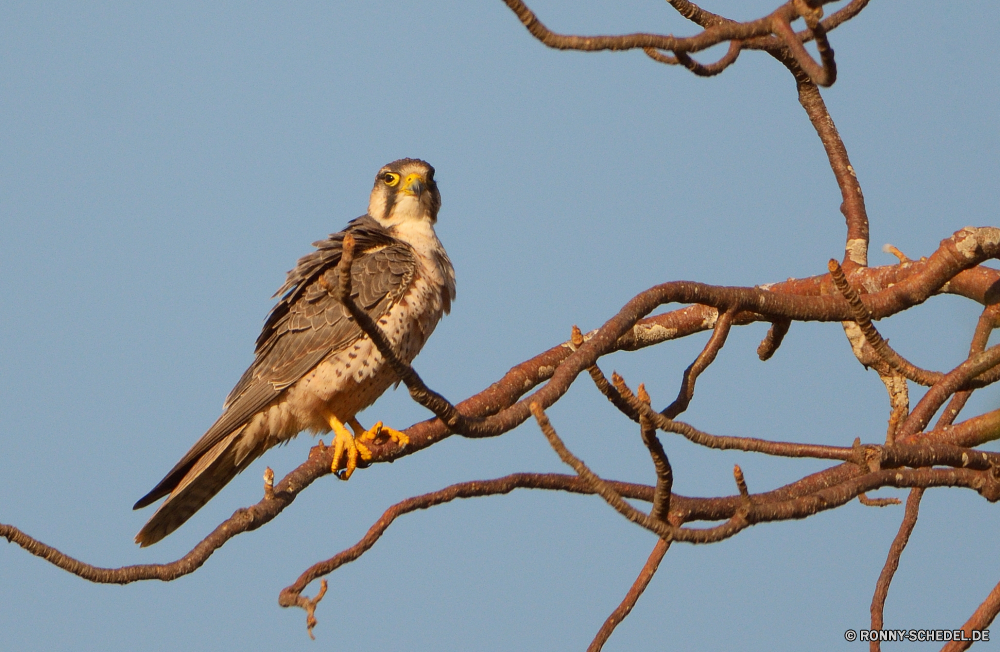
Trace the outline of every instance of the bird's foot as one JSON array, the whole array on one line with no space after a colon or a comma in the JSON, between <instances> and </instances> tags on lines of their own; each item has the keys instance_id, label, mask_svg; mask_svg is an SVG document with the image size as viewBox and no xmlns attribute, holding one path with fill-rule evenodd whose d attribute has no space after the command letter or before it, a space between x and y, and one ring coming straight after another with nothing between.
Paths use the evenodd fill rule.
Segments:
<instances>
[{"instance_id":1,"label":"bird's foot","mask_svg":"<svg viewBox=\"0 0 1000 652\"><path fill-rule=\"evenodd\" d=\"M363 460L369 460L373 457L369 449L355 438L344 426L341 422L334 417L330 417L330 423L335 435L332 445L334 449L334 454L331 466L331 471L343 480L347 481L356 469L359 456Z\"/></svg>"},{"instance_id":2,"label":"bird's foot","mask_svg":"<svg viewBox=\"0 0 1000 652\"><path fill-rule=\"evenodd\" d=\"M378 437L386 436L401 448L405 447L410 442L409 438L405 433L386 426L379 420L372 428L363 432L358 439L363 442L366 441L375 441Z\"/></svg>"}]
</instances>

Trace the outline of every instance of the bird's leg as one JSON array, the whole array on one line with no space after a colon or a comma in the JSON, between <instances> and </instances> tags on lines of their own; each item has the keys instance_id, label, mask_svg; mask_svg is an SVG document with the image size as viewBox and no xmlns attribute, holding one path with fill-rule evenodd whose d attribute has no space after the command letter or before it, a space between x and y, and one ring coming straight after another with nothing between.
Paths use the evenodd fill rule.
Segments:
<instances>
[{"instance_id":1,"label":"bird's leg","mask_svg":"<svg viewBox=\"0 0 1000 652\"><path fill-rule=\"evenodd\" d=\"M356 440L339 419L332 415L328 419L334 434L334 439L333 443L334 453L331 469L334 474L338 473L342 458L346 454L343 471L338 477L346 481L353 473L356 468L359 454L364 460L371 459L372 455L368 448Z\"/></svg>"},{"instance_id":2,"label":"bird's leg","mask_svg":"<svg viewBox=\"0 0 1000 652\"><path fill-rule=\"evenodd\" d=\"M409 437L403 432L384 426L381 421L377 422L372 428L367 430L355 419L351 419L349 422L354 431L359 442L373 441L381 435L385 434L393 441L402 448L409 444Z\"/></svg>"}]
</instances>

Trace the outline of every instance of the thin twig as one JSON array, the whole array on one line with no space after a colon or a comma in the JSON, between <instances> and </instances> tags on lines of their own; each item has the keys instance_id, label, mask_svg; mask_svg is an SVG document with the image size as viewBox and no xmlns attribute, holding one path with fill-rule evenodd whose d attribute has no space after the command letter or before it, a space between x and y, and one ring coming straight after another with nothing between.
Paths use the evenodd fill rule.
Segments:
<instances>
[{"instance_id":1,"label":"thin twig","mask_svg":"<svg viewBox=\"0 0 1000 652\"><path fill-rule=\"evenodd\" d=\"M657 480L653 503L650 514L655 519L659 521L666 521L670 510L671 496L673 481L673 474L671 465L664 449L656 434L656 428L644 417L640 417L640 431L641 437L649 452L653 462ZM641 383L638 388L638 398L648 406L650 402L650 397Z\"/></svg>"},{"instance_id":2,"label":"thin twig","mask_svg":"<svg viewBox=\"0 0 1000 652\"><path fill-rule=\"evenodd\" d=\"M735 309L729 309L721 313L714 327L713 333L702 351L691 365L685 370L677 397L671 405L661 411L662 415L669 419L673 419L687 409L694 394L696 381L700 374L712 364L727 340L736 313Z\"/></svg>"},{"instance_id":3,"label":"thin twig","mask_svg":"<svg viewBox=\"0 0 1000 652\"><path fill-rule=\"evenodd\" d=\"M886 507L901 504L900 500L896 498L869 498L866 493L859 493L858 498L859 502L863 505L871 507Z\"/></svg>"},{"instance_id":4,"label":"thin twig","mask_svg":"<svg viewBox=\"0 0 1000 652\"><path fill-rule=\"evenodd\" d=\"M742 43L735 39L730 45L725 55L713 64L702 64L695 60L684 51L679 51L674 55L670 55L652 48L644 48L644 53L655 61L669 65L682 65L696 75L703 77L710 77L720 74L737 60L742 49Z\"/></svg>"},{"instance_id":5,"label":"thin twig","mask_svg":"<svg viewBox=\"0 0 1000 652\"><path fill-rule=\"evenodd\" d=\"M870 608L871 618L871 629L876 630L882 629L884 622L883 617L884 607L890 584L897 569L901 555L917 522L920 502L924 491L922 488L915 488L910 491L905 508L904 517L897 533L890 547L886 561L878 579ZM880 648L879 642L875 640L870 643L870 652L879 652Z\"/></svg>"},{"instance_id":6,"label":"thin twig","mask_svg":"<svg viewBox=\"0 0 1000 652\"><path fill-rule=\"evenodd\" d=\"M964 388L977 376L1000 365L1000 345L996 345L974 355L948 373L928 390L898 430L897 439L910 437L923 430L937 411L952 394Z\"/></svg>"},{"instance_id":7,"label":"thin twig","mask_svg":"<svg viewBox=\"0 0 1000 652\"><path fill-rule=\"evenodd\" d=\"M444 397L427 387L414 369L408 364L399 358L386 336L366 311L360 308L352 298L352 288L351 267L353 260L355 242L352 234L346 234L343 240L342 256L337 268L338 283L335 287L328 290L348 311L361 330L371 339L394 372L405 384L414 400L430 410L452 429L468 430L470 420L465 417Z\"/></svg>"},{"instance_id":8,"label":"thin twig","mask_svg":"<svg viewBox=\"0 0 1000 652\"><path fill-rule=\"evenodd\" d=\"M757 353L760 360L765 361L769 360L779 348L790 328L791 321L786 319L784 320L778 320L772 323L765 337L758 346Z\"/></svg>"},{"instance_id":9,"label":"thin twig","mask_svg":"<svg viewBox=\"0 0 1000 652\"><path fill-rule=\"evenodd\" d=\"M633 421L639 422L639 415L620 395L616 389L611 385L599 367L595 364L588 368L588 372L597 388L616 408ZM584 344L585 339L582 333L578 327L574 325L571 331L571 344L577 349Z\"/></svg>"},{"instance_id":10,"label":"thin twig","mask_svg":"<svg viewBox=\"0 0 1000 652\"><path fill-rule=\"evenodd\" d=\"M991 304L985 307L979 318L970 347L970 357L984 351L988 343L991 334L995 327L1000 305L996 304ZM953 424L959 413L972 395L972 390L963 390L956 393L951 399L939 418L934 428L941 428Z\"/></svg>"},{"instance_id":11,"label":"thin twig","mask_svg":"<svg viewBox=\"0 0 1000 652\"><path fill-rule=\"evenodd\" d=\"M671 542L660 538L655 545L639 574L622 601L605 621L588 648L588 652L599 652L610 637L617 626L628 616L656 572L663 557L670 546Z\"/></svg>"},{"instance_id":12,"label":"thin twig","mask_svg":"<svg viewBox=\"0 0 1000 652\"><path fill-rule=\"evenodd\" d=\"M594 493L587 482L578 477L556 474L521 473L494 479L458 483L440 490L406 499L389 507L372 526L360 541L329 559L318 562L302 573L294 583L282 590L279 596L279 604L284 607L299 607L307 610L307 625L310 635L316 623L314 617L315 607L325 590L312 599L303 597L302 593L310 583L359 558L370 550L397 518L411 512L429 508L459 499L507 494L519 488L565 491L577 493ZM627 483L614 482L610 484L615 492L630 498L650 501L653 496L652 487Z\"/></svg>"},{"instance_id":13,"label":"thin twig","mask_svg":"<svg viewBox=\"0 0 1000 652\"><path fill-rule=\"evenodd\" d=\"M612 381L623 398L640 414L661 430L680 434L696 444L720 450L741 450L785 457L808 457L820 459L850 460L854 458L855 452L853 448L771 441L745 437L719 436L709 434L699 430L688 424L670 419L642 404L627 386L621 376L616 373L612 375Z\"/></svg>"},{"instance_id":14,"label":"thin twig","mask_svg":"<svg viewBox=\"0 0 1000 652\"><path fill-rule=\"evenodd\" d=\"M743 472L739 465L734 465L733 474L741 498L749 501L750 496Z\"/></svg>"},{"instance_id":15,"label":"thin twig","mask_svg":"<svg viewBox=\"0 0 1000 652\"><path fill-rule=\"evenodd\" d=\"M845 147L816 84L793 60L779 58L780 62L786 65L796 78L799 100L806 112L823 145L843 198L841 209L847 223L847 236L844 265L851 267L866 267L868 263L869 233L869 223L861 187Z\"/></svg>"},{"instance_id":16,"label":"thin twig","mask_svg":"<svg viewBox=\"0 0 1000 652\"><path fill-rule=\"evenodd\" d=\"M530 407L533 415L546 438L561 460L572 468L583 479L610 505L629 520L653 532L664 539L671 540L674 534L673 528L664 521L657 520L645 514L633 507L609 484L599 477L592 471L578 458L569 451L558 435L541 406L537 403L532 403Z\"/></svg>"},{"instance_id":17,"label":"thin twig","mask_svg":"<svg viewBox=\"0 0 1000 652\"><path fill-rule=\"evenodd\" d=\"M890 347L874 326L871 320L871 316L857 292L849 283L839 263L835 260L831 259L827 265L835 285L850 306L856 323L872 348L893 370L916 383L926 386L930 386L939 381L944 375L939 372L925 370L914 365L901 356Z\"/></svg>"}]
</instances>

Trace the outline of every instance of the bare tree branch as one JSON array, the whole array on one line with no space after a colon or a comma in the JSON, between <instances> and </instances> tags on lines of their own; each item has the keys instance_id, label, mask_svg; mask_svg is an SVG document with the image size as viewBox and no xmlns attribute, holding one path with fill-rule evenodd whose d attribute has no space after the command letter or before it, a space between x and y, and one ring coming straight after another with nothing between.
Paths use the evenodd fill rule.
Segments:
<instances>
[{"instance_id":1,"label":"bare tree branch","mask_svg":"<svg viewBox=\"0 0 1000 652\"><path fill-rule=\"evenodd\" d=\"M436 416L407 428L407 445L389 440L372 442L369 464L387 462L422 450L454 434L472 438L500 436L533 417L555 452L577 475L519 473L496 479L462 482L390 506L355 545L311 566L279 594L279 605L305 609L310 637L317 622L315 612L328 587L325 576L368 552L399 516L464 498L506 494L520 487L599 496L625 518L655 535L658 541L626 596L604 623L588 649L600 650L618 624L632 611L673 541L704 545L725 540L754 525L809 517L857 499L868 507L897 503L895 498L869 498L867 493L888 487L911 489L902 521L871 599L871 628L881 629L889 586L917 520L922 492L933 487L969 488L993 503L1000 499L1000 454L973 448L1000 438L1000 409L955 423L973 391L1000 380L1000 346L986 347L1000 316L1000 272L981 264L1000 255L1000 228L965 228L946 239L928 257L913 261L894 249L899 265L868 268L869 224L861 185L818 87L836 83L837 66L828 33L863 11L869 0L853 0L825 19L822 8L832 0L790 0L761 18L740 23L707 11L688 0L668 0L673 9L702 29L689 37L644 33L597 36L564 35L549 30L521 0L503 0L534 38L550 48L591 52L641 50L657 62L681 66L704 78L727 71L745 50L763 50L793 73L799 100L823 146L840 192L847 233L843 265L830 261L829 274L765 285L730 287L687 281L664 282L637 294L602 325L585 335L574 325L569 340L511 368L500 380L456 405L426 385L412 366L401 360L378 325L351 297L354 241L348 234L338 268L321 282L338 299L408 389L412 398ZM733 328L768 321L771 328L757 350L762 362L775 354L793 321L843 322L857 358L878 372L890 395L890 415L884 444L864 444L852 433L843 433L840 446L711 434L674 419L690 406L698 377L714 362ZM79 561L9 525L0 524L0 536L64 570L92 582L121 584L150 579L169 581L195 571L229 539L270 522L315 480L331 472L332 450L317 445L305 462L276 484L270 467L265 473L264 496L258 503L236 511L183 557L171 563L102 568ZM655 487L600 478L561 439L544 411L564 397L583 370L618 411L636 423L653 464ZM736 495L691 498L673 493L673 469L656 430L677 434L699 446L785 457L831 460L834 465L770 491L752 495L740 466L733 467ZM984 304L966 360L946 374L916 367L891 348L872 323L915 307L943 292ZM618 350L631 352L712 329L707 345L684 372L676 399L660 413L653 409L643 384L633 393L616 372L609 383L597 362ZM965 633L988 626L1000 611L999 583L965 624ZM701 64L692 56L726 42L729 49L716 63ZM906 379L930 387L911 412ZM311 599L302 593L317 578L322 585ZM926 430L932 417L950 399L934 429ZM648 514L630 504L629 499L652 503ZM796 32L792 25L801 17L807 29ZM965 649L969 644L955 642L945 650ZM804 46L815 41L818 60Z\"/></svg>"},{"instance_id":2,"label":"bare tree branch","mask_svg":"<svg viewBox=\"0 0 1000 652\"><path fill-rule=\"evenodd\" d=\"M911 490L907 501L903 520L891 545L886 562L880 574L870 608L872 629L882 629L884 607L890 584L899 564L899 560L917 521L920 503L924 490L919 487ZM871 652L879 652L880 645L877 640L870 643Z\"/></svg>"},{"instance_id":3,"label":"bare tree branch","mask_svg":"<svg viewBox=\"0 0 1000 652\"><path fill-rule=\"evenodd\" d=\"M663 539L659 539L653 549L635 581L620 604L607 618L591 643L588 647L588 652L599 652L617 627L630 613L650 582L671 543Z\"/></svg>"}]
</instances>

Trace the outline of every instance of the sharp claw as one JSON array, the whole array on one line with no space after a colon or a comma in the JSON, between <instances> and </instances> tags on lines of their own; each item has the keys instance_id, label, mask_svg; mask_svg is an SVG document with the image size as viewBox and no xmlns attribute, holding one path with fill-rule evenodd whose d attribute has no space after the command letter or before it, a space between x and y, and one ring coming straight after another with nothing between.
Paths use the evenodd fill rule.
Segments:
<instances>
[{"instance_id":1,"label":"sharp claw","mask_svg":"<svg viewBox=\"0 0 1000 652\"><path fill-rule=\"evenodd\" d=\"M371 428L363 432L359 438L359 440L364 441L374 441L378 436L381 432L383 428L383 422L379 421L374 424Z\"/></svg>"},{"instance_id":2,"label":"sharp claw","mask_svg":"<svg viewBox=\"0 0 1000 652\"><path fill-rule=\"evenodd\" d=\"M331 426L335 434L333 445L335 449L331 466L331 471L339 478L346 481L350 478L357 466L358 449L354 438L337 419L331 418ZM339 468L346 452L346 461L343 469Z\"/></svg>"},{"instance_id":3,"label":"sharp claw","mask_svg":"<svg viewBox=\"0 0 1000 652\"><path fill-rule=\"evenodd\" d=\"M371 450L363 442L374 441L384 434L401 447L405 447L410 441L407 435L400 431L384 426L381 421L376 423L372 428L365 430L353 418L348 422L355 431L356 435L352 435L337 418L331 416L330 423L335 435L331 446L335 449L331 465L331 471L341 480L348 480L357 468L359 458L365 462L374 458ZM317 446L319 453L324 450L321 441ZM345 467L339 468L343 461Z\"/></svg>"},{"instance_id":4,"label":"sharp claw","mask_svg":"<svg viewBox=\"0 0 1000 652\"><path fill-rule=\"evenodd\" d=\"M395 442L401 447L405 447L410 441L408 436L402 432L386 426L384 426L383 422L379 421L370 429L364 432L358 439L359 441L374 441L383 434L387 435L390 440ZM365 459L369 459L367 456Z\"/></svg>"}]
</instances>

